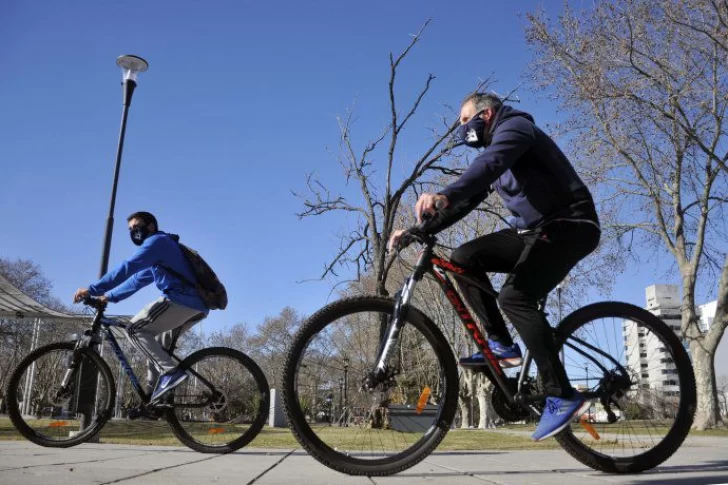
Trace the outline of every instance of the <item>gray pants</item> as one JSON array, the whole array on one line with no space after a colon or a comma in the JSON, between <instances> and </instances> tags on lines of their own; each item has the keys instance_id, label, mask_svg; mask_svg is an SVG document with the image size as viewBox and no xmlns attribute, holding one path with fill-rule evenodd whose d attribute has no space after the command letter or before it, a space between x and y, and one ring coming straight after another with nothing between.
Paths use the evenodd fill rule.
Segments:
<instances>
[{"instance_id":1,"label":"gray pants","mask_svg":"<svg viewBox=\"0 0 728 485\"><path fill-rule=\"evenodd\" d=\"M165 297L161 297L145 307L136 315L132 318L127 329L127 333L132 344L148 358L148 382L150 386L154 386L160 374L174 369L178 364L167 351L182 333L205 318L205 314L199 311L174 302Z\"/></svg>"}]
</instances>

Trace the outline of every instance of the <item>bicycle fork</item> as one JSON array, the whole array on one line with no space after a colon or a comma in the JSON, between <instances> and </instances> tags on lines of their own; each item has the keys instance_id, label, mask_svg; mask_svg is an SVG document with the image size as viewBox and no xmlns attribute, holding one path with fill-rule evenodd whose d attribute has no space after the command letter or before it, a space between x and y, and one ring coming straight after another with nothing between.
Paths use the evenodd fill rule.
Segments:
<instances>
[{"instance_id":1,"label":"bicycle fork","mask_svg":"<svg viewBox=\"0 0 728 485\"><path fill-rule=\"evenodd\" d=\"M414 274L407 279L402 289L395 294L395 306L391 318L387 321L386 329L383 333L384 338L381 339L380 347L374 368L365 379L364 386L366 389L371 390L388 377L388 362L392 352L398 340L408 308L409 302L413 292L417 279Z\"/></svg>"}]
</instances>

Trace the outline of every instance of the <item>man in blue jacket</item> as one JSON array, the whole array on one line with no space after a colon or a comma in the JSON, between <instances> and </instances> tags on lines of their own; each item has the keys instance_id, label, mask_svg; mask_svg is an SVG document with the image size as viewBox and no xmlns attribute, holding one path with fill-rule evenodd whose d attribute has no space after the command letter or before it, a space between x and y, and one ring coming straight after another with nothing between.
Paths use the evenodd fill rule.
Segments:
<instances>
[{"instance_id":1,"label":"man in blue jacket","mask_svg":"<svg viewBox=\"0 0 728 485\"><path fill-rule=\"evenodd\" d=\"M121 301L153 282L165 295L148 305L132 318L127 330L130 340L149 360L149 383L153 388L150 403L158 403L164 394L183 383L188 377L188 373L177 368L177 363L155 337L171 331L177 336L206 317L209 312L195 288L189 285L196 282L196 276L178 244L178 237L159 231L156 218L149 212L136 212L127 218L131 239L139 248L131 257L109 272L98 281L87 288L81 288L74 294L74 301L79 302L89 295L111 302ZM186 281L181 280L176 274L182 275ZM159 371L164 373L159 377Z\"/></svg>"},{"instance_id":2,"label":"man in blue jacket","mask_svg":"<svg viewBox=\"0 0 728 485\"><path fill-rule=\"evenodd\" d=\"M499 98L490 94L476 93L468 96L461 105L459 136L468 147L483 149L459 178L440 192L422 194L414 207L419 221L424 213L438 216L429 230L434 234L462 218L495 190L512 214L509 228L480 237L457 248L451 255L452 261L481 273L487 281L486 272L510 273L499 293L498 303L516 329L538 366L548 396L543 414L533 436L536 441L551 437L565 428L573 418L582 415L590 405L571 385L558 355L551 327L538 307L538 302L560 282L577 263L597 247L601 232L592 196L566 157L550 137L535 125L532 116L503 104ZM494 299L480 290L458 282L464 296L483 322L491 348L502 367L519 366L522 361L521 348L512 340ZM478 353L460 360L462 366L485 366L483 354ZM390 238L390 247L396 246L403 231L398 229Z\"/></svg>"}]
</instances>

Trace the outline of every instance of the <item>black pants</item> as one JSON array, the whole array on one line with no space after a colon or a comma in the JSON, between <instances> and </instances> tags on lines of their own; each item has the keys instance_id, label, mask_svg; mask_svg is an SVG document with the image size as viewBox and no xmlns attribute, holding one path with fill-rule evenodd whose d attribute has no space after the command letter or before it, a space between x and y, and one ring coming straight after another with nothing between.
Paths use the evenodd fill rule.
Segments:
<instances>
[{"instance_id":1,"label":"black pants","mask_svg":"<svg viewBox=\"0 0 728 485\"><path fill-rule=\"evenodd\" d=\"M514 229L507 229L480 237L461 246L452 253L452 261L482 274L487 281L486 272L510 273L499 293L497 305L494 298L478 289L459 281L458 285L467 301L482 320L489 338L500 342L505 345L512 345L512 340L498 308L498 304L514 326L536 362L548 395L570 397L573 391L557 351L552 330L543 313L538 310L538 301L546 296L568 273L577 263L597 247L601 233L596 225L585 222L557 221L532 232L519 233Z\"/></svg>"}]
</instances>

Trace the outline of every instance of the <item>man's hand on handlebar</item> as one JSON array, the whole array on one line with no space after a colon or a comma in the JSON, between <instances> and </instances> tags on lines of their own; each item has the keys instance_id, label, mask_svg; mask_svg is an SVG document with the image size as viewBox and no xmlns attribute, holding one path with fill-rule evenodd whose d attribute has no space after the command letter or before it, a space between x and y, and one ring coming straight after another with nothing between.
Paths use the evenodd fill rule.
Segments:
<instances>
[{"instance_id":1,"label":"man's hand on handlebar","mask_svg":"<svg viewBox=\"0 0 728 485\"><path fill-rule=\"evenodd\" d=\"M88 288L79 288L75 293L73 299L74 303L79 303L91 297ZM100 296L95 298L102 303L106 303L108 300L107 296Z\"/></svg>"},{"instance_id":2,"label":"man's hand on handlebar","mask_svg":"<svg viewBox=\"0 0 728 485\"><path fill-rule=\"evenodd\" d=\"M415 210L418 224L419 224L429 217L423 216L426 214L433 218L437 211L446 208L449 204L447 197L441 194L423 193L419 198L415 206Z\"/></svg>"},{"instance_id":3,"label":"man's hand on handlebar","mask_svg":"<svg viewBox=\"0 0 728 485\"><path fill-rule=\"evenodd\" d=\"M403 243L407 244L407 236L413 232L418 233L423 229L424 222L429 221L435 216L436 212L445 208L450 204L446 196L439 194L424 193L420 197L416 204L415 208L418 224L418 226L406 230L402 229L395 230L390 237L388 244L388 251L392 251L396 249Z\"/></svg>"},{"instance_id":4,"label":"man's hand on handlebar","mask_svg":"<svg viewBox=\"0 0 728 485\"><path fill-rule=\"evenodd\" d=\"M408 231L404 229L397 229L391 234L388 244L388 251L394 251L399 245L403 235Z\"/></svg>"}]
</instances>

